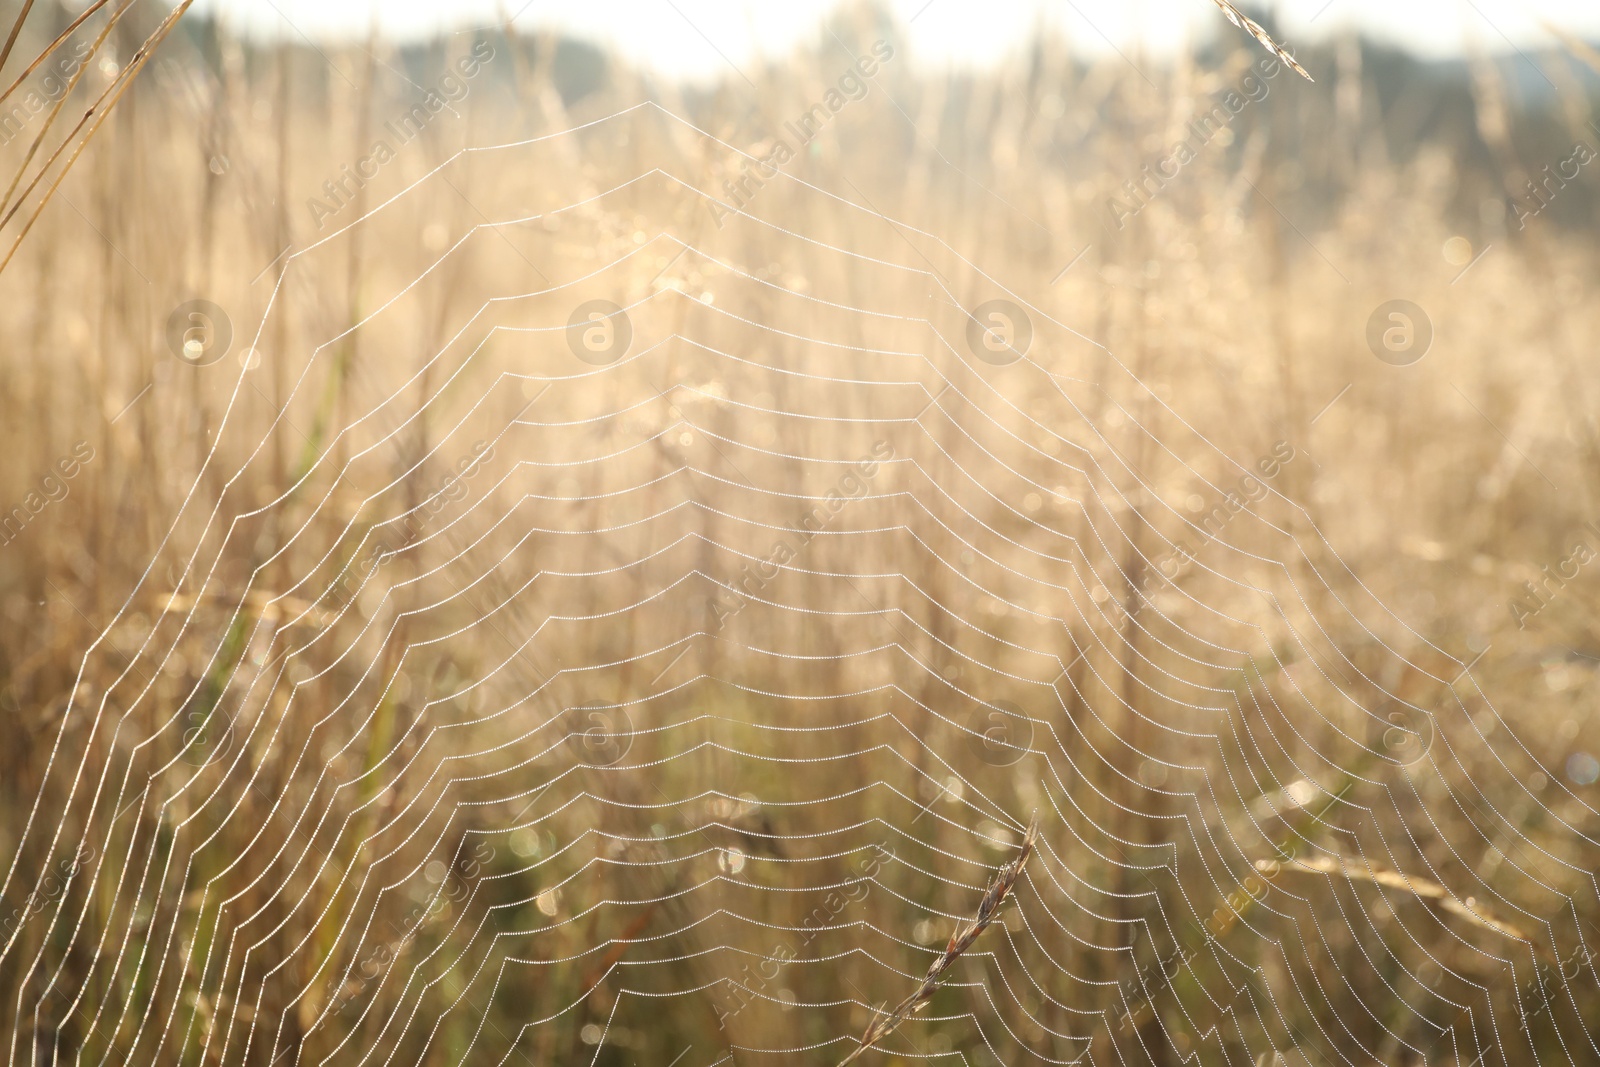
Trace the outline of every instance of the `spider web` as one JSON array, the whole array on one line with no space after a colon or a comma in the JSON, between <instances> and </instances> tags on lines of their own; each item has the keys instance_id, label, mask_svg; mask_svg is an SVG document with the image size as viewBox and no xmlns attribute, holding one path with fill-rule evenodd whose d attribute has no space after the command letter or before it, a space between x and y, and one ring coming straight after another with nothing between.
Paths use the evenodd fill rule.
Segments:
<instances>
[{"instance_id":1,"label":"spider web","mask_svg":"<svg viewBox=\"0 0 1600 1067\"><path fill-rule=\"evenodd\" d=\"M1473 683L1469 663L1409 629L1347 569L1278 475L1313 461L1293 439L1230 456L1118 356L960 253L961 239L880 214L859 190L822 190L650 103L554 135L466 151L285 262L245 358L206 371L227 387L226 415L157 554L85 660L120 663L111 686L77 689L5 876L5 892L41 900L7 934L0 963L25 975L9 1014L8 1063L583 1063L836 1061L872 1012L912 988L1038 812L1042 837L1008 913L956 966L932 1007L889 1039L894 1056L971 1062L1230 1062L1275 1054L1346 1064L1405 1053L1430 1062L1517 1062L1550 1029L1575 1063L1598 1052L1579 1005L1593 978L1572 885L1593 889L1584 830L1524 783L1530 756ZM416 240L424 191L455 190L474 217L419 275L376 261L356 321L327 327L315 315L351 258ZM584 198L556 204L536 176L579 172ZM306 352L275 343L290 318L324 339ZM1529 805L1542 808L1554 845L1521 829ZM615 145L631 145L632 171L595 165ZM1507 883L1539 887L1549 906L1534 912ZM1471 974L1444 965L1464 952L1484 962Z\"/></svg>"}]
</instances>

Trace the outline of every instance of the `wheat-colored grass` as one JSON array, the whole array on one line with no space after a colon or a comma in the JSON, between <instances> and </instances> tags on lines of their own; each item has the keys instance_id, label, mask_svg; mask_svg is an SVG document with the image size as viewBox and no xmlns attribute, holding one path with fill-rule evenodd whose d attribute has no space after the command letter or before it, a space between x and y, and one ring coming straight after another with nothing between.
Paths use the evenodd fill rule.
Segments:
<instances>
[{"instance_id":1,"label":"wheat-colored grass","mask_svg":"<svg viewBox=\"0 0 1600 1067\"><path fill-rule=\"evenodd\" d=\"M772 597L837 614L816 628L747 610L650 688L673 654L560 683L559 704L637 702L639 776L584 769L572 803L528 831L499 781L472 779L408 841L389 822L436 783L410 765L434 724L529 761L525 781L543 783L577 762L477 719L565 663L615 662L695 630L686 598L606 624L550 630L527 666L510 646L571 605L616 607L694 571L737 574L721 543L763 559L794 508L752 504L741 482L826 493L789 455L868 454L873 435L746 416L742 403L861 419L882 413L858 390L773 381L687 346L528 413L554 422L639 405L593 434L595 449L638 445L677 409L695 430L590 474L509 467L556 446L513 431L464 497L517 529L606 525L607 505L571 500L635 484L651 507L697 501L681 521L700 538L649 568L618 568L664 547L644 532L577 539L542 533L444 613L425 614L467 571L435 568L486 535L468 569L510 549L474 519L385 564L362 596L323 596L357 536L428 498L477 438L494 439L531 399L499 373L550 369L539 346L486 347L457 380L423 367L490 297L534 289L643 248L618 286L662 295L636 326L840 380L888 366L796 335L874 350L938 350L916 319L959 341L965 323L928 294L937 275L966 303L991 295L978 272L929 242L784 179L761 186L751 213L894 265L880 271L744 223L719 228L703 203L664 179L594 198L657 167L713 194L744 174L739 157L661 116L679 114L752 154L835 85L851 60L830 41L709 93L660 84L540 34L508 39L455 118L434 123L324 230L305 206L415 94L393 71L435 70L469 41L402 58L386 47L260 50L225 34L168 40L83 149L0 277L0 513L22 503L81 441L95 456L0 552L0 855L10 861L35 795L50 809L66 791L53 743L111 783L166 796L190 779L234 813L69 810L63 833L105 855L194 859L192 879L139 895L114 863L87 865L66 895L84 935L73 949L41 920L17 924L15 958L45 956L84 1004L176 1010L195 1035L176 1063L252 1019L269 1035L233 1059L265 1064L278 1032L311 1064L379 1043L383 1018L415 1008L438 1023L436 1037L382 1035L397 1062L447 1062L479 1034L536 1063L710 1063L733 1048L804 1047L792 1062L834 1063L852 1034L869 1063L890 1019L869 1003L922 973L897 1035L972 1063L1078 1057L1084 1014L1108 1013L1088 1047L1096 1062L1181 1063L1213 1031L1230 1063L1310 1033L1357 1058L1338 1020L1378 1018L1378 1063L1468 1025L1427 1008L1449 998L1514 1033L1519 987L1494 961L1593 920L1592 791L1565 773L1569 757L1600 753L1600 630L1586 566L1520 627L1508 606L1571 554L1600 491L1595 251L1580 182L1519 231L1494 151L1464 152L1473 122L1422 129L1372 70L1341 60L1321 85L1280 77L1119 229L1106 211L1210 102L1257 70L1254 45L1139 73L1045 38L1024 62L975 75L932 72L899 55L794 165L792 176L934 234L1075 332L1040 325L1036 350L1071 404L951 367L955 388L894 443L922 472L877 475L893 503L841 514L839 531L906 523L925 540L816 541L806 567L906 579L860 586L891 622L826 584L784 580ZM1133 590L1039 563L1073 604L972 553L957 538L1042 553L1066 530L1107 575L1214 508L1277 441L1296 450L1271 485L1286 498L1227 525L1229 577L1190 567L1154 594L1170 625L1143 630ZM33 1022L38 981L9 961L0 971L0 1030L25 1050L57 1042L63 1059L150 1055L136 1028ZM1144 968L1197 946L1286 826L1315 872L1284 878L1149 1002L1125 1032L1115 1026ZM190 488L232 516L268 507L303 476L274 521L249 528L205 586L179 581L187 556L161 543ZM1011 767L976 760L950 680L1020 704L1065 743ZM911 829L871 891L812 935L791 934L859 869L814 843L852 824ZM208 717L245 706L226 668L279 654L246 638L263 619L316 651L260 700L271 741ZM257 949L278 980L150 969L85 946L122 938L200 957L214 928ZM237 339L225 362L196 374L167 351L166 317L194 297L225 307ZM1423 305L1437 330L1432 352L1408 369L1378 362L1363 339L1373 309L1401 296ZM582 127L513 153L477 154L294 266L257 338L283 260L423 177L463 146L505 144ZM1027 703L1005 679L1028 665L1002 646L1048 645L1069 667L1057 707ZM1562 1040L1600 1024L1600 1001L1582 989L1533 1023L1532 1047L1555 1062ZM477 226L582 202L554 223L485 230L370 326L330 345ZM539 930L534 963L485 980L477 926ZM994 920L998 865L1015 879L1030 849L1027 937ZM1251 656L1203 677L1171 642L1183 626ZM1340 677L1360 671L1437 717L1429 758L1413 759L1425 726ZM451 911L428 911L393 870L438 860ZM611 570L579 592L512 596L539 569ZM1297 784L1341 794L1324 820L1296 823L1282 795ZM744 963L796 950L758 995L731 1000ZM760 290L658 238L674 233L773 283ZM503 621L444 653L424 640L482 617L505 596ZM1102 517L1138 534L1102 545L1075 500L1121 500ZM430 961L424 994L368 977L382 948L400 975ZM988 804L1043 815L1017 854ZM836 26L857 54L887 29L863 11ZM506 313L509 325L563 323L571 307L556 300ZM679 447L710 473L688 489L652 480L677 462ZM429 414L335 432L398 391L395 412ZM846 290L873 320L789 299ZM630 981L700 993L639 1008ZM972 512L972 529L938 530L919 505ZM81 710L105 699L126 727L89 730ZM113 88L96 71L72 99L73 117ZM1369 857L1379 881L1327 866L1333 853ZM418 543L467 512L455 503L416 530ZM32 840L18 862L32 871L61 861ZM220 551L186 519L174 543ZM372 714L318 723L347 696ZM491 687L431 705L508 662ZM8 177L35 139L0 148ZM1530 174L1553 160L1512 139ZM5 913L29 906L32 884L7 891ZM827 727L801 744L771 724ZM973 592L983 581L1039 616ZM736 502L768 527L718 516ZM646 98L661 109L599 122ZM1297 625L1266 625L1265 597ZM1374 886L1418 906L1377 907ZM228 758L184 761L191 742ZM211 877L237 898L221 916Z\"/></svg>"}]
</instances>

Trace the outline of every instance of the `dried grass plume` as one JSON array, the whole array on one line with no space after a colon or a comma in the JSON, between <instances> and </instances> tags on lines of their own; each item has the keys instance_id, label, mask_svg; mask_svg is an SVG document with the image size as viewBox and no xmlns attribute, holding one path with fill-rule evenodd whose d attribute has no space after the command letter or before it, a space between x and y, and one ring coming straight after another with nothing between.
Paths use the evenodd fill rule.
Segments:
<instances>
[{"instance_id":1,"label":"dried grass plume","mask_svg":"<svg viewBox=\"0 0 1600 1067\"><path fill-rule=\"evenodd\" d=\"M1013 888L1033 850L1038 830L1038 817L1036 812L1031 819L1016 856L998 871L988 887L973 919L953 933L944 951L930 966L918 988L890 1011L875 1018L863 1034L859 1046L841 1061L838 1067L846 1067L897 1029L905 1020L928 1004L937 990L939 979L954 961L964 954L994 919Z\"/></svg>"},{"instance_id":2,"label":"dried grass plume","mask_svg":"<svg viewBox=\"0 0 1600 1067\"><path fill-rule=\"evenodd\" d=\"M1246 15L1228 0L1213 0L1216 4L1233 24L1243 29L1254 37L1268 50L1309 81L1315 80L1294 58L1291 54L1274 40L1261 25Z\"/></svg>"}]
</instances>

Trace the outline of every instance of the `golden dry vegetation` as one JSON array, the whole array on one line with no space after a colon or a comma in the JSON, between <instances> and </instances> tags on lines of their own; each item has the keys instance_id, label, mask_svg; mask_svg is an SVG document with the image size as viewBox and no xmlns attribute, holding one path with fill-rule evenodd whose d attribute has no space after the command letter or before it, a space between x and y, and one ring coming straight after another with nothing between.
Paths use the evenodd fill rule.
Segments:
<instances>
[{"instance_id":1,"label":"golden dry vegetation","mask_svg":"<svg viewBox=\"0 0 1600 1067\"><path fill-rule=\"evenodd\" d=\"M983 74L921 67L894 21L861 7L791 58L699 89L664 84L576 43L491 29L416 48L252 46L202 22L165 41L0 276L5 403L0 564L4 913L0 1006L10 1063L838 1063L951 945L1037 812L1039 841L997 920L949 965L930 1001L860 1061L1249 1063L1298 1047L1308 1063L1594 1063L1594 757L1597 384L1592 167L1535 201L1524 185L1595 145L1582 55L1539 54L1549 93L1493 62L1450 74L1354 42L1298 53L1318 82L1302 82L1242 34L1176 58L1083 60L1053 37ZM1368 349L1368 319L1389 300L1411 300L1432 324L1427 353ZM997 349L972 314L1011 340L1030 334L1025 360ZM568 325L593 300L625 314Z\"/></svg>"}]
</instances>

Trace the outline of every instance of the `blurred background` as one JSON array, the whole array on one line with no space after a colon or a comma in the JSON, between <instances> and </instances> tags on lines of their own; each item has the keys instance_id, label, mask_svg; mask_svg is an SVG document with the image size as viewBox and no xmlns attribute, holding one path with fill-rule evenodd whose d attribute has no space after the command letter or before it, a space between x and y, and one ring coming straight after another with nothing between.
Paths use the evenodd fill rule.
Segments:
<instances>
[{"instance_id":1,"label":"blurred background","mask_svg":"<svg viewBox=\"0 0 1600 1067\"><path fill-rule=\"evenodd\" d=\"M1594 377L1600 17L1589 4L1297 4L1247 12L1316 79L1304 79L1206 0L1137 5L598 3L588 5L199 3L180 11L145 2L9 5L0 108L0 405L1 1017L11 1063L837 1063L940 957L1037 814L1040 840L1000 918L950 967L930 1005L862 1058L892 1063L1580 1064L1600 1058L1595 793L1600 378Z\"/></svg>"}]
</instances>

